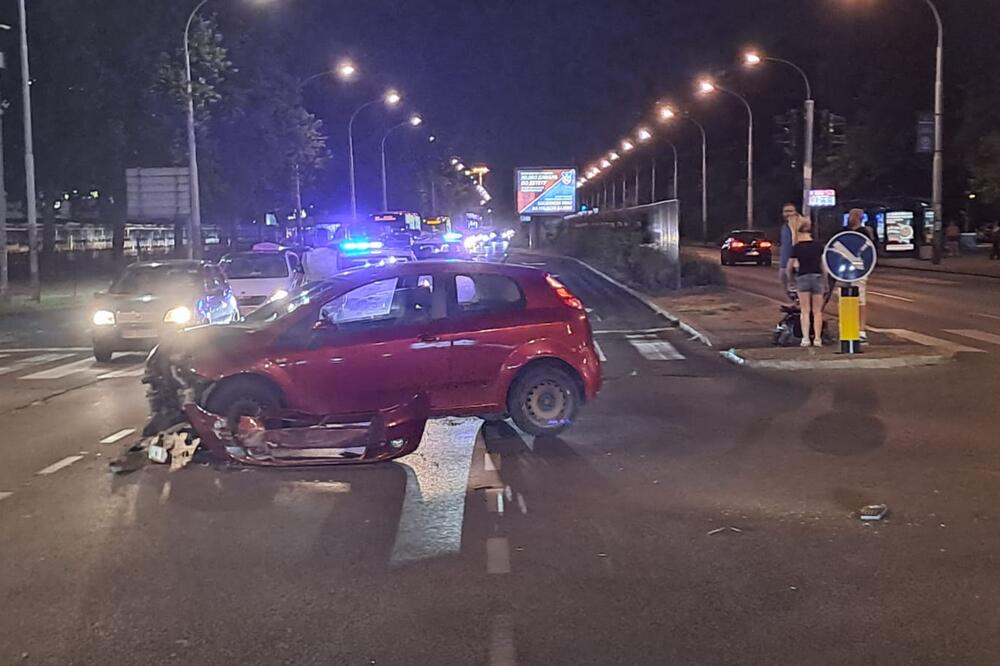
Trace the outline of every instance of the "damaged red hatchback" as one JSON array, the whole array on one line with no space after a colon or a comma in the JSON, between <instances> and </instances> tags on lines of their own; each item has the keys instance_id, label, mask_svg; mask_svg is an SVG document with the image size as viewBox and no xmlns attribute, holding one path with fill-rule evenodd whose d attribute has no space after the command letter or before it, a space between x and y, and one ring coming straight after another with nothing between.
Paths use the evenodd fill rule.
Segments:
<instances>
[{"instance_id":1,"label":"damaged red hatchback","mask_svg":"<svg viewBox=\"0 0 1000 666\"><path fill-rule=\"evenodd\" d=\"M235 325L192 328L165 342L150 356L146 376L153 416L146 434L161 430L184 418L184 406L193 404L230 419L281 409L308 414L366 417L401 404L418 392L427 396L429 416L476 415L493 421L510 416L521 429L535 435L555 435L570 425L582 404L597 395L601 385L601 371L588 318L581 302L552 276L527 266L454 261L429 261L353 270L269 304Z\"/></svg>"}]
</instances>

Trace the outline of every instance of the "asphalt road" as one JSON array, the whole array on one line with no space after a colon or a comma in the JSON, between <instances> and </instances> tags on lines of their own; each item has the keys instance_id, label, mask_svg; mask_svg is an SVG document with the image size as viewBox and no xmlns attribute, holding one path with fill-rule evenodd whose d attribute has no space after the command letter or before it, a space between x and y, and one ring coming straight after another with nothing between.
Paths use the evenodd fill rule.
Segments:
<instances>
[{"instance_id":1,"label":"asphalt road","mask_svg":"<svg viewBox=\"0 0 1000 666\"><path fill-rule=\"evenodd\" d=\"M248 470L196 465L175 473L155 465L126 476L111 476L106 462L143 422L145 406L134 370L142 357L121 357L112 367L97 367L80 351L4 351L0 363L0 663L83 664L731 664L994 663L1000 644L998 553L1000 546L1000 454L993 405L1000 390L995 352L962 354L952 365L874 373L767 373L735 368L673 329L628 295L568 260L527 259L556 274L588 304L605 362L605 389L563 438L535 439L469 419L432 421L419 453L394 464L328 471ZM917 326L906 308L924 301L878 304L881 326ZM883 524L863 524L852 513L870 502L886 502L892 512ZM941 310L933 330L971 328L969 311ZM909 297L892 273L876 279L878 290ZM944 303L955 285L923 283ZM746 268L747 285L765 272Z\"/></svg>"}]
</instances>

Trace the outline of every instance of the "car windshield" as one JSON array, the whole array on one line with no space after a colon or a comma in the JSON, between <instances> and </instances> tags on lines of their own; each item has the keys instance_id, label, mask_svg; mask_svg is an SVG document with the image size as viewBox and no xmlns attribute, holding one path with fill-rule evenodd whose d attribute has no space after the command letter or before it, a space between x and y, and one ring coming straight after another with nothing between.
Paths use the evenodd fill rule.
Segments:
<instances>
[{"instance_id":1,"label":"car windshield","mask_svg":"<svg viewBox=\"0 0 1000 666\"><path fill-rule=\"evenodd\" d=\"M111 294L124 295L153 294L183 290L202 290L204 285L202 270L200 266L180 266L168 264L151 264L128 267L112 285L109 291Z\"/></svg>"},{"instance_id":2,"label":"car windshield","mask_svg":"<svg viewBox=\"0 0 1000 666\"><path fill-rule=\"evenodd\" d=\"M284 255L275 253L247 253L226 256L219 265L229 280L238 279L265 278L280 278L288 276L288 265Z\"/></svg>"}]
</instances>

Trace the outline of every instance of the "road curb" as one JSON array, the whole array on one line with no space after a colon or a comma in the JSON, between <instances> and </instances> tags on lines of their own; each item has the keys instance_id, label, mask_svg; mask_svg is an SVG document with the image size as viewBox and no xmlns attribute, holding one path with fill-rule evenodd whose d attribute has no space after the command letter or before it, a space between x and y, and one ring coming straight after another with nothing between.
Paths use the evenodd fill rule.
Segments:
<instances>
[{"instance_id":1,"label":"road curb","mask_svg":"<svg viewBox=\"0 0 1000 666\"><path fill-rule=\"evenodd\" d=\"M655 312L707 347L712 348L713 344L708 336L704 333L663 308L653 301L650 297L619 281L587 263L577 258L566 255L552 255L562 258L568 259L575 262L634 297Z\"/></svg>"},{"instance_id":2,"label":"road curb","mask_svg":"<svg viewBox=\"0 0 1000 666\"><path fill-rule=\"evenodd\" d=\"M759 369L794 370L808 370L812 369L833 370L864 369L894 369L938 365L953 361L955 353L935 353L883 358L865 358L859 355L832 358L828 357L804 360L798 359L749 359L741 355L740 351L734 348L720 353L723 358L738 366Z\"/></svg>"},{"instance_id":3,"label":"road curb","mask_svg":"<svg viewBox=\"0 0 1000 666\"><path fill-rule=\"evenodd\" d=\"M899 266L883 263L878 266L885 269L911 271L934 274L947 275L957 275L971 277L987 278L989 279L1000 280L1000 275L962 271L939 270L930 268L915 267L907 266Z\"/></svg>"}]
</instances>

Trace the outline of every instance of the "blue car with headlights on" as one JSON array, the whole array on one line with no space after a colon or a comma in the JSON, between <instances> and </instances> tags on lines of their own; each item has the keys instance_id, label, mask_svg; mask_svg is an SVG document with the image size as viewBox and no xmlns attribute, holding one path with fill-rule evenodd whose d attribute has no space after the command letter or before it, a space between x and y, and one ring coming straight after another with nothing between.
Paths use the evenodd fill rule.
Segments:
<instances>
[{"instance_id":1,"label":"blue car with headlights on","mask_svg":"<svg viewBox=\"0 0 1000 666\"><path fill-rule=\"evenodd\" d=\"M340 271L361 267L383 266L406 262L415 261L415 257L409 237L405 239L393 238L386 238L373 240L363 239L352 239L344 240L339 243L337 264Z\"/></svg>"},{"instance_id":2,"label":"blue car with headlights on","mask_svg":"<svg viewBox=\"0 0 1000 666\"><path fill-rule=\"evenodd\" d=\"M240 317L236 298L220 267L208 262L192 260L166 260L135 263L127 267L106 292L97 292L91 320L94 357L100 362L109 362L116 351L146 351L157 344L161 337L181 329L204 324L224 324L238 321Z\"/></svg>"}]
</instances>

